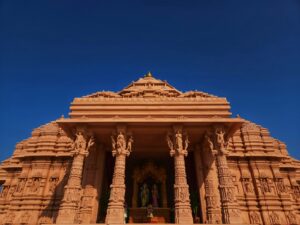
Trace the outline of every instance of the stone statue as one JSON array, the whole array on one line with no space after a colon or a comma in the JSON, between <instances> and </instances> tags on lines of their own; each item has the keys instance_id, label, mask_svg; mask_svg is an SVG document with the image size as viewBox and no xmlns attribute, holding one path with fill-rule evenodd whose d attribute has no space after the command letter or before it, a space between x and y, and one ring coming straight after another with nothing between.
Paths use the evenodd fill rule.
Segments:
<instances>
[{"instance_id":1,"label":"stone statue","mask_svg":"<svg viewBox=\"0 0 300 225\"><path fill-rule=\"evenodd\" d=\"M130 153L132 150L133 137L131 135L130 137L127 144L127 149Z\"/></svg>"},{"instance_id":2,"label":"stone statue","mask_svg":"<svg viewBox=\"0 0 300 225\"><path fill-rule=\"evenodd\" d=\"M227 143L226 142L224 137L225 135L225 130L224 132L223 128L218 128L215 130L216 140L216 144L218 145L219 149L222 154L226 154L227 153L226 148Z\"/></svg>"},{"instance_id":3,"label":"stone statue","mask_svg":"<svg viewBox=\"0 0 300 225\"><path fill-rule=\"evenodd\" d=\"M72 147L73 149L72 153L74 153L74 155L82 154L86 156L88 156L89 152L89 150L94 144L94 138L95 137L91 136L88 142L81 131L78 131L76 134L76 138L74 142Z\"/></svg>"},{"instance_id":4,"label":"stone statue","mask_svg":"<svg viewBox=\"0 0 300 225\"><path fill-rule=\"evenodd\" d=\"M155 183L152 187L152 192L151 190L152 196L152 203L153 207L159 207L159 206L158 202L159 198L158 188L156 184Z\"/></svg>"},{"instance_id":5,"label":"stone statue","mask_svg":"<svg viewBox=\"0 0 300 225\"><path fill-rule=\"evenodd\" d=\"M123 149L126 149L126 141L123 133L121 132L120 132L117 137L117 150L119 154Z\"/></svg>"},{"instance_id":6,"label":"stone statue","mask_svg":"<svg viewBox=\"0 0 300 225\"><path fill-rule=\"evenodd\" d=\"M211 140L211 139L207 133L206 133L204 137L206 141L208 144L209 150L213 151L214 149L214 145L212 141Z\"/></svg>"},{"instance_id":7,"label":"stone statue","mask_svg":"<svg viewBox=\"0 0 300 225\"><path fill-rule=\"evenodd\" d=\"M149 189L147 184L145 183L144 183L141 188L141 194L140 192L141 201L141 205L142 207L146 207L149 201Z\"/></svg>"},{"instance_id":8,"label":"stone statue","mask_svg":"<svg viewBox=\"0 0 300 225\"><path fill-rule=\"evenodd\" d=\"M148 218L152 218L153 216L153 208L151 204L149 206L148 204L147 211L147 216Z\"/></svg>"},{"instance_id":9,"label":"stone statue","mask_svg":"<svg viewBox=\"0 0 300 225\"><path fill-rule=\"evenodd\" d=\"M111 136L112 146L112 153L114 157L117 154L123 154L123 153L129 156L132 150L133 138L134 137L130 136L126 145L126 139L123 133L121 132L120 131L116 138L113 136Z\"/></svg>"},{"instance_id":10,"label":"stone statue","mask_svg":"<svg viewBox=\"0 0 300 225\"><path fill-rule=\"evenodd\" d=\"M179 149L183 149L183 148L182 133L178 130L175 135L176 144L176 148Z\"/></svg>"},{"instance_id":11,"label":"stone statue","mask_svg":"<svg viewBox=\"0 0 300 225\"><path fill-rule=\"evenodd\" d=\"M185 156L187 155L187 149L189 145L189 142L188 135L185 135L184 146L183 143L183 136L181 131L179 130L177 130L175 134L175 135L168 134L166 137L167 143L170 149L170 154L172 157L175 153L182 154ZM173 142L172 140L173 138Z\"/></svg>"}]
</instances>

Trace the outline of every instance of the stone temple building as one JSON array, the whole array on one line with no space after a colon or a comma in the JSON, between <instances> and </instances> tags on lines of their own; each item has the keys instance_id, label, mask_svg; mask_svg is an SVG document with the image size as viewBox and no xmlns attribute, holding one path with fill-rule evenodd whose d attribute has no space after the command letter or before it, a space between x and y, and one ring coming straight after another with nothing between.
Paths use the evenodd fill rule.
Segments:
<instances>
[{"instance_id":1,"label":"stone temple building","mask_svg":"<svg viewBox=\"0 0 300 225\"><path fill-rule=\"evenodd\" d=\"M0 224L94 224L98 223L115 224L133 223L228 224L295 225L300 223L300 162L289 155L284 143L272 137L267 129L245 119L231 116L229 102L224 98L198 91L181 92L166 82L155 78L149 73L118 92L104 91L73 99L68 118L61 118L34 129L30 137L18 143L12 156L0 164Z\"/></svg>"}]
</instances>

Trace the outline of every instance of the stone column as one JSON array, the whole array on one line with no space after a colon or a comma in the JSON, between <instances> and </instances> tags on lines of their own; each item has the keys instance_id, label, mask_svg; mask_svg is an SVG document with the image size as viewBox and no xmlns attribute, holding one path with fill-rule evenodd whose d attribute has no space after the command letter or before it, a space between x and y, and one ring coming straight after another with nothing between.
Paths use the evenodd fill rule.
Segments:
<instances>
[{"instance_id":1,"label":"stone column","mask_svg":"<svg viewBox=\"0 0 300 225\"><path fill-rule=\"evenodd\" d=\"M238 223L242 223L241 214L237 202L235 194L235 189L227 162L227 143L225 140L225 134L224 127L219 126L214 129L214 133L211 137L212 139L211 144L211 148L213 155L215 155L218 173L219 187L221 199L222 211L223 223L229 224Z\"/></svg>"},{"instance_id":2,"label":"stone column","mask_svg":"<svg viewBox=\"0 0 300 225\"><path fill-rule=\"evenodd\" d=\"M183 135L182 127L174 127L174 132L167 135L167 139L168 145L170 149L170 153L171 157L174 157L175 175L174 194L175 192L175 223L182 224L192 224L193 222L192 212L190 203L189 192L189 187L187 183L185 167L185 162L184 157L187 156L187 150L189 141L187 134ZM184 145L183 142L183 136L185 136Z\"/></svg>"},{"instance_id":3,"label":"stone column","mask_svg":"<svg viewBox=\"0 0 300 225\"><path fill-rule=\"evenodd\" d=\"M84 159L88 156L89 150L94 144L94 139L92 136L88 138L84 129L78 128L76 134L76 138L72 146L73 160L67 184L64 189L64 194L57 218L56 223L61 223L65 224L72 223L76 223L76 219L78 214L77 210L78 210L81 198L81 193L82 189L81 185L82 179L82 173L83 169Z\"/></svg>"},{"instance_id":4,"label":"stone column","mask_svg":"<svg viewBox=\"0 0 300 225\"><path fill-rule=\"evenodd\" d=\"M106 218L106 224L120 224L125 223L124 213L125 193L125 170L126 156L129 156L131 152L131 148L133 141L132 137L127 138L125 133L125 129L118 128L118 135L111 137L112 141L112 154L115 158L116 156L113 178L111 186L110 185L111 189L109 201Z\"/></svg>"}]
</instances>

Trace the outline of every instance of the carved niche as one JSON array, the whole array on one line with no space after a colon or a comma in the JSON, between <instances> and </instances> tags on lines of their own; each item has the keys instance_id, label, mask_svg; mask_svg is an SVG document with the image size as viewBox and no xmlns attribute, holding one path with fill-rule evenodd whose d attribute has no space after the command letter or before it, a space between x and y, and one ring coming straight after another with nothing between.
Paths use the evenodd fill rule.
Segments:
<instances>
[{"instance_id":1,"label":"carved niche","mask_svg":"<svg viewBox=\"0 0 300 225\"><path fill-rule=\"evenodd\" d=\"M31 179L30 192L35 193L37 193L39 190L41 186L42 177L41 173L35 173L37 174L33 175Z\"/></svg>"},{"instance_id":2,"label":"carved niche","mask_svg":"<svg viewBox=\"0 0 300 225\"><path fill-rule=\"evenodd\" d=\"M59 179L58 175L52 175L49 179L49 192L54 193L55 193L55 190L57 185L59 181Z\"/></svg>"},{"instance_id":3,"label":"carved niche","mask_svg":"<svg viewBox=\"0 0 300 225\"><path fill-rule=\"evenodd\" d=\"M246 194L252 194L253 192L253 187L252 182L250 177L242 177L241 180L244 190Z\"/></svg>"},{"instance_id":4,"label":"carved niche","mask_svg":"<svg viewBox=\"0 0 300 225\"><path fill-rule=\"evenodd\" d=\"M22 193L25 187L27 180L26 178L21 178L23 177L19 178L18 184L16 190L17 193Z\"/></svg>"},{"instance_id":5,"label":"carved niche","mask_svg":"<svg viewBox=\"0 0 300 225\"><path fill-rule=\"evenodd\" d=\"M271 188L269 180L270 180L267 176L266 174L262 173L260 177L259 178L260 187L261 191L262 194L269 193L271 193Z\"/></svg>"},{"instance_id":6,"label":"carved niche","mask_svg":"<svg viewBox=\"0 0 300 225\"><path fill-rule=\"evenodd\" d=\"M284 179L282 178L275 178L274 181L275 179L276 188L278 192L278 193L282 193L286 192L286 188L284 184Z\"/></svg>"}]
</instances>

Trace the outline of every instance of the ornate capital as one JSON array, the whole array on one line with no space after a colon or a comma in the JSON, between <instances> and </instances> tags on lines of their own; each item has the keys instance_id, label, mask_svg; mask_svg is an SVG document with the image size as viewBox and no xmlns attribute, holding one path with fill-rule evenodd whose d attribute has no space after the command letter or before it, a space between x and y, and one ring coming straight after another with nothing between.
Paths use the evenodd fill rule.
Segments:
<instances>
[{"instance_id":1,"label":"ornate capital","mask_svg":"<svg viewBox=\"0 0 300 225\"><path fill-rule=\"evenodd\" d=\"M74 156L78 155L82 155L86 157L88 156L90 148L93 146L95 142L94 137L93 135L88 136L86 130L78 128L75 135L76 135L75 141L73 143L72 148L72 152L74 155Z\"/></svg>"},{"instance_id":2,"label":"ornate capital","mask_svg":"<svg viewBox=\"0 0 300 225\"><path fill-rule=\"evenodd\" d=\"M227 147L228 143L226 139L226 133L224 127L221 126L217 126L219 127L215 127L212 131L207 131L204 136L204 147L211 151L213 155L222 154L227 154Z\"/></svg>"},{"instance_id":3,"label":"ornate capital","mask_svg":"<svg viewBox=\"0 0 300 225\"><path fill-rule=\"evenodd\" d=\"M189 145L189 142L188 135L182 131L182 128L176 128L178 129L174 129L173 133L168 133L166 137L167 142L170 150L170 155L173 156L177 154L178 155L182 155L187 156L188 152L187 149Z\"/></svg>"},{"instance_id":4,"label":"ornate capital","mask_svg":"<svg viewBox=\"0 0 300 225\"><path fill-rule=\"evenodd\" d=\"M124 155L129 156L132 150L133 138L131 134L128 138L126 137L127 135L123 133L125 132L120 131L119 132L117 135L113 135L111 136L112 146L112 154L113 156L120 155Z\"/></svg>"}]
</instances>

